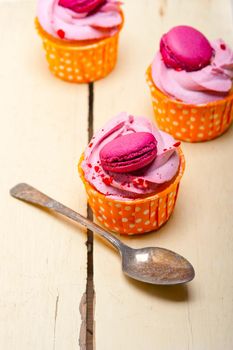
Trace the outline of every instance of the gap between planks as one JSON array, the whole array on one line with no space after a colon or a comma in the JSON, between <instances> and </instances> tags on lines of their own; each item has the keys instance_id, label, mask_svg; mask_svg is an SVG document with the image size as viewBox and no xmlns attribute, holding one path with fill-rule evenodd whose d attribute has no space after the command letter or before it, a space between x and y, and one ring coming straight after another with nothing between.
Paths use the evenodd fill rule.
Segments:
<instances>
[{"instance_id":1,"label":"gap between planks","mask_svg":"<svg viewBox=\"0 0 233 350\"><path fill-rule=\"evenodd\" d=\"M86 295L86 350L94 350L94 299L95 295L94 288L94 281L93 276L94 272L93 263L93 232L88 229L87 232L87 272ZM93 135L94 113L94 83L90 83L88 86L89 93L88 96L88 141L89 143ZM89 205L87 207L87 216L89 220L93 221L93 214L91 209Z\"/></svg>"}]
</instances>

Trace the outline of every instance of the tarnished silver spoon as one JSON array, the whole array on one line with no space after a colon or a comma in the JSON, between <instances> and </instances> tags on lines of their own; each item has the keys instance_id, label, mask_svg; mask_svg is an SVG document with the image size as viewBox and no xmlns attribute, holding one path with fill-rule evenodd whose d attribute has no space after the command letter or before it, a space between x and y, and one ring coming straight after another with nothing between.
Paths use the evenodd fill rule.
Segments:
<instances>
[{"instance_id":1,"label":"tarnished silver spoon","mask_svg":"<svg viewBox=\"0 0 233 350\"><path fill-rule=\"evenodd\" d=\"M130 248L113 235L106 231L102 228L76 212L51 198L25 183L22 183L17 185L10 190L10 194L14 197L21 200L48 208L61 214L79 223L98 234L112 244L119 252L122 258L122 269L125 274L134 279L152 284L163 285L172 285L184 283L193 280L195 273L193 267L185 258L176 253L166 249L157 247L149 247L137 249Z\"/></svg>"}]
</instances>

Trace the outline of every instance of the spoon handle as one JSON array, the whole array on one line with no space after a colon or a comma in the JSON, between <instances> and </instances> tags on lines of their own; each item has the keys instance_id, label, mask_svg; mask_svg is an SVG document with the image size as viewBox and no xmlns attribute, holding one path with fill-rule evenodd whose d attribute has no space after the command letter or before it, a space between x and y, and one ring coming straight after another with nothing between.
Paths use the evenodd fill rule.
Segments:
<instances>
[{"instance_id":1,"label":"spoon handle","mask_svg":"<svg viewBox=\"0 0 233 350\"><path fill-rule=\"evenodd\" d=\"M10 192L11 196L29 203L36 204L42 207L45 207L57 212L79 223L89 229L97 233L104 238L120 251L125 245L113 235L103 229L99 226L88 219L57 201L51 198L29 185L25 183L20 183L11 189Z\"/></svg>"}]
</instances>

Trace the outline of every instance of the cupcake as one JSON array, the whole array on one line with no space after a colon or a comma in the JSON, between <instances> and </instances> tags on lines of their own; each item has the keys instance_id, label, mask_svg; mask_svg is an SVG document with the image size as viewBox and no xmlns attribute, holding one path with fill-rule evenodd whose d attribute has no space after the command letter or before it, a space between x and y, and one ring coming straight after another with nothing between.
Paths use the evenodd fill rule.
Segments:
<instances>
[{"instance_id":1,"label":"cupcake","mask_svg":"<svg viewBox=\"0 0 233 350\"><path fill-rule=\"evenodd\" d=\"M117 60L118 43L119 33L123 25L123 14L120 7L120 2L112 0L38 0L37 15L35 22L38 33L42 39L50 71L56 76L66 81L78 83L86 83L95 81L105 77L113 70Z\"/></svg>"},{"instance_id":2,"label":"cupcake","mask_svg":"<svg viewBox=\"0 0 233 350\"><path fill-rule=\"evenodd\" d=\"M190 142L206 141L214 138L222 134L231 124L233 117L233 93L232 89L233 67L233 52L225 42L221 39L209 42L205 36L194 28L187 26L178 26L173 28L166 34L162 36L160 43L160 50L156 55L152 63L147 70L147 79L151 92L154 112L159 128L170 133L177 139Z\"/></svg>"},{"instance_id":3,"label":"cupcake","mask_svg":"<svg viewBox=\"0 0 233 350\"><path fill-rule=\"evenodd\" d=\"M89 203L97 220L107 229L122 234L138 234L158 229L168 220L175 207L180 181L184 171L185 163L184 157L180 147L180 142L175 141L173 137L165 132L158 130L146 117L135 117L123 112L108 122L105 127L100 130L94 135L79 162L79 173L86 189Z\"/></svg>"}]
</instances>

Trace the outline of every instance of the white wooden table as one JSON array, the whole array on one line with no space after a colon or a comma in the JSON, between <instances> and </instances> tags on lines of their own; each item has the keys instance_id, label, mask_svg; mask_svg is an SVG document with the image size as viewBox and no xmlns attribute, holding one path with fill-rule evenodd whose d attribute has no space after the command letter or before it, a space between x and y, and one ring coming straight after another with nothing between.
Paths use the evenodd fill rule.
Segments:
<instances>
[{"instance_id":1,"label":"white wooden table","mask_svg":"<svg viewBox=\"0 0 233 350\"><path fill-rule=\"evenodd\" d=\"M83 214L87 214L86 195L76 171L76 163L88 140L88 116L93 112L93 125L95 130L102 126L109 118L124 110L136 115L143 115L153 118L150 96L144 73L158 47L160 36L171 27L178 24L189 24L197 27L211 39L222 37L232 46L233 33L231 4L229 0L156 0L126 0L124 7L126 21L121 36L119 58L116 69L109 77L93 85L94 100L93 111L89 109L89 93L93 86L65 83L51 76L47 68L40 41L34 29L35 2L31 0L25 1L0 1L0 33L1 45L0 68L1 118L0 157L1 162L0 209L1 214L0 275L0 350L72 350L81 349L116 350L120 349L149 350L155 349L164 350L231 350L233 346L233 236L233 199L232 163L233 127L222 137L208 143L192 144L183 143L182 147L186 157L187 168L183 178L176 210L169 222L158 232L139 237L122 237L123 241L134 247L145 246L161 246L174 250L188 258L196 268L196 279L188 285L168 288L145 285L128 279L121 272L119 256L100 239L94 239L94 253L89 252L89 257L93 258L95 300L94 321L88 320L90 331L94 324L94 334L86 332L85 317L85 297L87 273L87 260L86 231L70 221L15 200L9 196L9 189L18 182L28 182ZM89 278L92 266L89 258ZM85 346L85 334L89 337ZM93 300L88 300L89 309Z\"/></svg>"}]
</instances>

